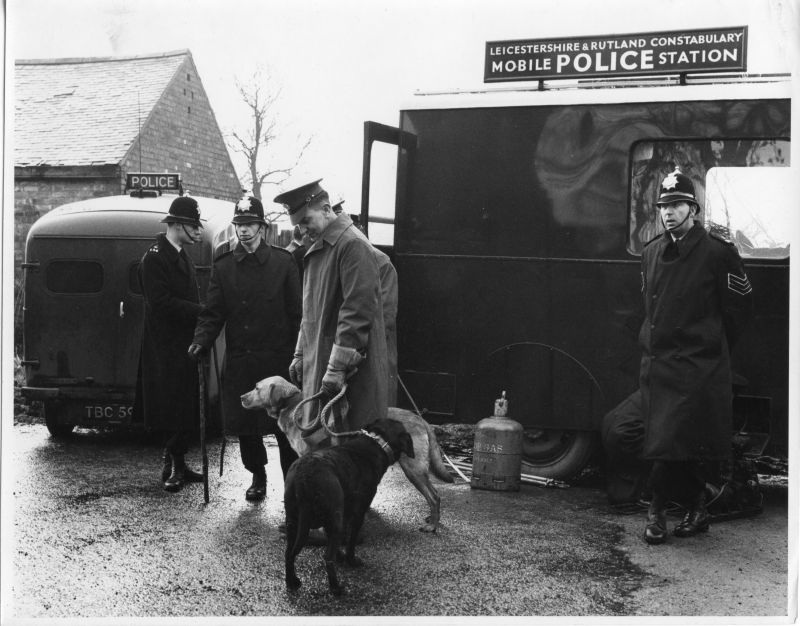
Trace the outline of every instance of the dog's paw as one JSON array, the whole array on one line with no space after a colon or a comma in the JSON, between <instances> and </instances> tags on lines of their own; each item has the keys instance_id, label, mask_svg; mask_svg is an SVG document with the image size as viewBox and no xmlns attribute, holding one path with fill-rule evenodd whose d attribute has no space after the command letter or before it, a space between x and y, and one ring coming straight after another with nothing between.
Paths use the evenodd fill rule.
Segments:
<instances>
[{"instance_id":1,"label":"dog's paw","mask_svg":"<svg viewBox=\"0 0 800 626\"><path fill-rule=\"evenodd\" d=\"M425 524L418 529L422 532L431 533L435 533L438 527L438 524L433 524L429 522L429 518L427 518Z\"/></svg>"}]
</instances>

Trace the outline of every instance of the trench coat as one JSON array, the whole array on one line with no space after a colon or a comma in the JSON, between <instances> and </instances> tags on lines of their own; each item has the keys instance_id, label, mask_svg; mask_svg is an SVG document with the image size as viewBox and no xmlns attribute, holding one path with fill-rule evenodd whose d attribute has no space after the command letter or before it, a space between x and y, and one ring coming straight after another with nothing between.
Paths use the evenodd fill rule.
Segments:
<instances>
[{"instance_id":1,"label":"trench coat","mask_svg":"<svg viewBox=\"0 0 800 626\"><path fill-rule=\"evenodd\" d=\"M397 272L388 256L376 247L374 251L377 259L381 289L382 311L386 335L387 357L387 401L389 406L397 406L397 401L398 384L397 361L396 321L398 306L398 283Z\"/></svg>"},{"instance_id":2,"label":"trench coat","mask_svg":"<svg viewBox=\"0 0 800 626\"><path fill-rule=\"evenodd\" d=\"M163 233L157 236L156 242L143 256L139 266L139 279L144 299L144 320L137 383L136 409L142 411L145 427L152 430L178 431L199 427L198 398L198 379L196 365L187 355L187 348L191 340L198 314L201 308L194 264L187 254L183 262L178 252Z\"/></svg>"},{"instance_id":3,"label":"trench coat","mask_svg":"<svg viewBox=\"0 0 800 626\"><path fill-rule=\"evenodd\" d=\"M341 427L346 431L359 429L371 421L387 417L387 386L388 382L386 338L381 301L381 287L375 248L346 214L342 213L331 223L308 250L304 258L303 314L297 348L303 357L303 397L307 398L319 392L333 344L362 351L365 356L354 375L347 380L349 411ZM314 401L304 404L304 419L308 422L316 417L320 407Z\"/></svg>"},{"instance_id":4,"label":"trench coat","mask_svg":"<svg viewBox=\"0 0 800 626\"><path fill-rule=\"evenodd\" d=\"M270 376L285 375L292 358L301 316L301 295L297 266L291 254L282 248L262 243L252 255L238 242L233 246L226 242L216 249L205 307L199 315L193 341L208 350L224 326L226 346L222 390L226 434L239 435L275 434L277 427L276 421L267 417L266 412L243 409L239 396L253 388L258 381Z\"/></svg>"},{"instance_id":5,"label":"trench coat","mask_svg":"<svg viewBox=\"0 0 800 626\"><path fill-rule=\"evenodd\" d=\"M734 245L708 233L701 225L696 223L678 243L679 256L673 260L664 260L664 252L672 239L668 232L651 241L644 249L642 256L642 283L645 317L639 336L642 352L640 383L645 430L643 455L645 459L671 461L727 459L731 454L732 398L730 351L752 314L753 299L752 290L740 257Z\"/></svg>"}]
</instances>

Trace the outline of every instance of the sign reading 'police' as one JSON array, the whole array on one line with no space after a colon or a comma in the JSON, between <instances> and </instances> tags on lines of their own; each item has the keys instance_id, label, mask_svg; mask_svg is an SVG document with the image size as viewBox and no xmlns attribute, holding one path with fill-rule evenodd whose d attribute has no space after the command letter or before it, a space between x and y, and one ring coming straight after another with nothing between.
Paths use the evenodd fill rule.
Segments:
<instances>
[{"instance_id":1,"label":"sign reading 'police'","mask_svg":"<svg viewBox=\"0 0 800 626\"><path fill-rule=\"evenodd\" d=\"M131 189L158 190L179 190L181 185L181 176L177 173L130 173L126 175L126 188Z\"/></svg>"},{"instance_id":2,"label":"sign reading 'police'","mask_svg":"<svg viewBox=\"0 0 800 626\"><path fill-rule=\"evenodd\" d=\"M494 82L635 75L674 74L726 71L746 72L747 26L727 28L571 38L502 41L486 43L484 82Z\"/></svg>"}]
</instances>

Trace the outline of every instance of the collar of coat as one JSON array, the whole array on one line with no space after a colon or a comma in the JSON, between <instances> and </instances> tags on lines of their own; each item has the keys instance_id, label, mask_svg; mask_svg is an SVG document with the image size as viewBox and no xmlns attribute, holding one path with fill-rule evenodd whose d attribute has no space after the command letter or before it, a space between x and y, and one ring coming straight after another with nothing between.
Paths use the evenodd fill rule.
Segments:
<instances>
[{"instance_id":1,"label":"collar of coat","mask_svg":"<svg viewBox=\"0 0 800 626\"><path fill-rule=\"evenodd\" d=\"M167 238L166 233L161 233L156 236L159 254L164 254L167 258L168 261L177 265L179 270L184 273L188 273L183 264L179 263L180 257L180 253L175 247Z\"/></svg>"},{"instance_id":2,"label":"collar of coat","mask_svg":"<svg viewBox=\"0 0 800 626\"><path fill-rule=\"evenodd\" d=\"M680 239L675 240L676 245L678 246L679 256L682 257L688 254L701 239L706 232L702 225L698 222L695 222L691 229ZM663 252L664 248L673 241L672 235L666 230L659 241L659 255Z\"/></svg>"},{"instance_id":3,"label":"collar of coat","mask_svg":"<svg viewBox=\"0 0 800 626\"><path fill-rule=\"evenodd\" d=\"M269 258L271 250L271 247L262 239L259 246L253 254L258 262L263 265ZM241 242L238 242L233 251L234 258L238 262L240 262L251 254L246 250Z\"/></svg>"},{"instance_id":4,"label":"collar of coat","mask_svg":"<svg viewBox=\"0 0 800 626\"><path fill-rule=\"evenodd\" d=\"M335 220L331 222L323 232L321 237L315 241L308 251L308 253L315 251L322 248L323 242L327 242L331 246L335 246L342 235L346 230L353 226L352 220L348 214L342 212Z\"/></svg>"}]
</instances>

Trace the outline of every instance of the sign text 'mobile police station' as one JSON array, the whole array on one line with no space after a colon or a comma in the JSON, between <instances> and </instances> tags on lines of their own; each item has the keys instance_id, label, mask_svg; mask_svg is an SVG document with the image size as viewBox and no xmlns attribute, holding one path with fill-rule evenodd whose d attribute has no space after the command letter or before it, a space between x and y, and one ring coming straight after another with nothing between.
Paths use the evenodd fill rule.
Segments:
<instances>
[{"instance_id":1,"label":"sign text 'mobile police station'","mask_svg":"<svg viewBox=\"0 0 800 626\"><path fill-rule=\"evenodd\" d=\"M747 26L728 28L569 38L503 41L486 43L484 82L494 82L631 75L678 74L693 72L746 71Z\"/></svg>"}]
</instances>

